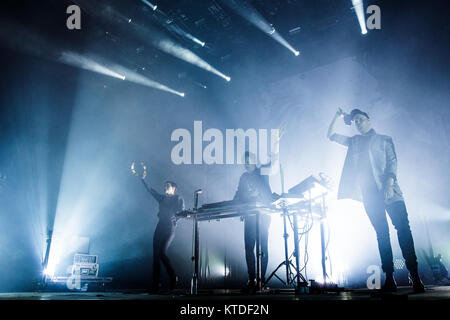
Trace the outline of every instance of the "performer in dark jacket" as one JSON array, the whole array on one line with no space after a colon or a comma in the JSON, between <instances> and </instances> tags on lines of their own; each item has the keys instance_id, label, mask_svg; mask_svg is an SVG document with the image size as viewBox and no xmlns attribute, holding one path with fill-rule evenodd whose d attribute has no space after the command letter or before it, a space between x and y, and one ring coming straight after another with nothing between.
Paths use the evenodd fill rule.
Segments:
<instances>
[{"instance_id":1,"label":"performer in dark jacket","mask_svg":"<svg viewBox=\"0 0 450 320\"><path fill-rule=\"evenodd\" d=\"M393 142L391 137L378 134L371 126L369 116L364 112L358 109L353 109L350 115L345 114L339 109L330 125L328 132L328 139L348 147L347 153L339 185L338 199L348 198L363 202L365 210L376 233L383 271L386 275L386 280L382 290L387 291L396 291L397 286L393 275L394 270L393 257L386 214L387 211L397 232L399 244L408 269L415 292L424 292L424 288L418 273L418 267L414 244L402 191L400 189L397 178L397 158ZM335 133L336 120L343 116L347 124L353 123L360 134L350 137Z\"/></svg>"},{"instance_id":2,"label":"performer in dark jacket","mask_svg":"<svg viewBox=\"0 0 450 320\"><path fill-rule=\"evenodd\" d=\"M165 267L170 278L170 289L173 290L175 288L177 280L177 276L167 255L167 250L174 238L176 227L176 221L175 214L180 211L184 210L184 199L179 195L175 193L177 188L176 182L168 181L165 184L165 194L163 195L159 193L152 188L148 186L146 182L142 179L143 184L150 193L159 203L159 210L158 215L159 221L155 230L153 240L153 280L151 292L155 293L159 290L160 282L160 266L162 262Z\"/></svg>"},{"instance_id":3,"label":"performer in dark jacket","mask_svg":"<svg viewBox=\"0 0 450 320\"><path fill-rule=\"evenodd\" d=\"M267 175L261 175L261 168L257 167L251 153L246 152L244 156L245 160L245 167L246 171L241 175L237 191L234 197L234 201L245 203L252 202L260 202L266 204L270 204L272 200L272 194ZM256 238L256 215L250 215L245 217L244 222L244 235L246 260L249 280L245 289L246 291L251 292L256 289L255 250ZM268 262L268 233L271 219L269 215L264 214L260 214L260 236L262 257L261 258L261 282L264 283Z\"/></svg>"}]
</instances>

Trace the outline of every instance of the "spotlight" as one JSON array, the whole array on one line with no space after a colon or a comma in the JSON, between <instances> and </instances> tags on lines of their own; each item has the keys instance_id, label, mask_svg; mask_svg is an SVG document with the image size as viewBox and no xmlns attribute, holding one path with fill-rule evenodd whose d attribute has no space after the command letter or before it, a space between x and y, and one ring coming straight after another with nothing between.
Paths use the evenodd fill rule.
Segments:
<instances>
[{"instance_id":1,"label":"spotlight","mask_svg":"<svg viewBox=\"0 0 450 320\"><path fill-rule=\"evenodd\" d=\"M94 72L102 74L120 79L125 80L125 76L115 71L108 67L109 63L104 62L100 63L98 59L94 59L74 52L66 51L61 53L59 58L59 62Z\"/></svg>"},{"instance_id":2,"label":"spotlight","mask_svg":"<svg viewBox=\"0 0 450 320\"><path fill-rule=\"evenodd\" d=\"M198 39L194 37L192 37L192 40L196 43L203 47L205 46L205 42L203 42ZM191 37L188 37L192 35L185 34L185 37L186 35L189 39Z\"/></svg>"},{"instance_id":3,"label":"spotlight","mask_svg":"<svg viewBox=\"0 0 450 320\"><path fill-rule=\"evenodd\" d=\"M353 7L351 8L354 9L361 29L361 33L364 35L367 34L367 30L366 26L365 21L364 7L363 0L352 0Z\"/></svg>"},{"instance_id":4,"label":"spotlight","mask_svg":"<svg viewBox=\"0 0 450 320\"><path fill-rule=\"evenodd\" d=\"M152 44L159 49L167 53L187 62L195 65L205 70L213 73L229 81L229 77L228 77L216 69L208 63L199 57L191 51L183 47L167 38L163 39L156 40L156 39L152 41Z\"/></svg>"},{"instance_id":5,"label":"spotlight","mask_svg":"<svg viewBox=\"0 0 450 320\"><path fill-rule=\"evenodd\" d=\"M115 64L114 69L122 74L121 79L124 80L126 79L128 81L146 86L161 90L182 96L183 96L184 93L182 93L170 88L163 84L150 79L139 73L129 69L123 67Z\"/></svg>"},{"instance_id":6,"label":"spotlight","mask_svg":"<svg viewBox=\"0 0 450 320\"><path fill-rule=\"evenodd\" d=\"M153 4L146 0L142 0L140 1L147 5L154 11L157 9L157 5L153 5Z\"/></svg>"},{"instance_id":7,"label":"spotlight","mask_svg":"<svg viewBox=\"0 0 450 320\"><path fill-rule=\"evenodd\" d=\"M174 20L168 17L162 12L159 13L161 13L161 17L155 16L154 17L158 20L161 25L170 31L176 33L176 34L186 38L202 46L203 47L205 46L205 42L200 41L199 39L187 32L182 29L172 21Z\"/></svg>"},{"instance_id":8,"label":"spotlight","mask_svg":"<svg viewBox=\"0 0 450 320\"><path fill-rule=\"evenodd\" d=\"M55 256L52 252L52 256L49 260L48 266L43 270L43 275L49 278L53 278L55 274L55 270L57 265L58 265L59 259L59 257Z\"/></svg>"},{"instance_id":9,"label":"spotlight","mask_svg":"<svg viewBox=\"0 0 450 320\"><path fill-rule=\"evenodd\" d=\"M242 17L251 23L257 28L263 32L268 35L280 44L289 50L293 52L295 51L289 43L278 33L273 25L268 23L264 18L255 8L251 6L250 1L238 0L231 0L224 3Z\"/></svg>"}]
</instances>

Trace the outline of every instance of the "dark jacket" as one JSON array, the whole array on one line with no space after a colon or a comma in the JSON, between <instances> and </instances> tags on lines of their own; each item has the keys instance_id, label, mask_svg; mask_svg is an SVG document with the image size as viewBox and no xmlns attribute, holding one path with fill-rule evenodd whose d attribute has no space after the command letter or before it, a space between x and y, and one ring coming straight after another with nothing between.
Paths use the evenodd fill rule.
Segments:
<instances>
[{"instance_id":1,"label":"dark jacket","mask_svg":"<svg viewBox=\"0 0 450 320\"><path fill-rule=\"evenodd\" d=\"M244 202L260 202L266 204L270 204L272 201L272 194L267 175L261 175L260 167L252 172L244 172L241 176L239 182L238 189L235 194L234 199L235 201Z\"/></svg>"},{"instance_id":2,"label":"dark jacket","mask_svg":"<svg viewBox=\"0 0 450 320\"><path fill-rule=\"evenodd\" d=\"M182 196L176 194L172 196L169 196L158 193L157 191L150 187L144 182L144 185L146 188L159 203L159 209L158 216L160 220L164 222L169 221L175 223L176 219L175 214L180 211L184 210L185 206L184 205L184 200Z\"/></svg>"}]
</instances>

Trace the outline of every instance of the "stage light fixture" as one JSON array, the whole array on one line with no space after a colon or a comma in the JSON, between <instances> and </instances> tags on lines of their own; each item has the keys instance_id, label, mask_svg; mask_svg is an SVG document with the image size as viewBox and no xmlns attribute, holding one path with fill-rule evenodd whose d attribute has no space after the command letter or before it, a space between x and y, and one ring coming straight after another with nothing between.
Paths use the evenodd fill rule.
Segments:
<instances>
[{"instance_id":1,"label":"stage light fixture","mask_svg":"<svg viewBox=\"0 0 450 320\"><path fill-rule=\"evenodd\" d=\"M184 93L172 89L165 85L148 78L136 72L124 68L120 66L116 66L116 69L125 74L123 81L126 77L126 80L135 83L154 88L160 90L168 92L184 97Z\"/></svg>"},{"instance_id":2,"label":"stage light fixture","mask_svg":"<svg viewBox=\"0 0 450 320\"><path fill-rule=\"evenodd\" d=\"M125 76L116 72L105 66L105 63L101 64L97 61L92 58L85 56L72 52L62 52L59 58L59 61L65 64L80 68L94 72L106 75L120 79L125 80Z\"/></svg>"},{"instance_id":3,"label":"stage light fixture","mask_svg":"<svg viewBox=\"0 0 450 320\"><path fill-rule=\"evenodd\" d=\"M203 47L205 46L205 42L203 42L198 39L194 37L193 40L193 41Z\"/></svg>"},{"instance_id":4,"label":"stage light fixture","mask_svg":"<svg viewBox=\"0 0 450 320\"><path fill-rule=\"evenodd\" d=\"M351 8L354 9L359 23L361 29L361 33L364 35L367 34L367 30L365 20L364 7L363 0L352 0L353 7Z\"/></svg>"},{"instance_id":5,"label":"stage light fixture","mask_svg":"<svg viewBox=\"0 0 450 320\"><path fill-rule=\"evenodd\" d=\"M171 31L196 43L202 46L203 47L205 46L205 42L202 41L195 37L189 33L181 29L181 28L174 24L171 23L174 21L166 21L166 23L161 23L164 27Z\"/></svg>"},{"instance_id":6,"label":"stage light fixture","mask_svg":"<svg viewBox=\"0 0 450 320\"><path fill-rule=\"evenodd\" d=\"M187 62L197 66L205 70L213 73L223 78L228 81L231 79L215 68L195 54L191 51L183 47L167 38L164 38L159 40L153 40L152 44L159 49L167 53Z\"/></svg>"},{"instance_id":7,"label":"stage light fixture","mask_svg":"<svg viewBox=\"0 0 450 320\"><path fill-rule=\"evenodd\" d=\"M125 81L125 80L143 85L183 96L183 94L160 83L150 79L128 69L118 65L103 61L100 65L99 60L80 55L72 52L63 52L60 57L59 61L63 63L91 71L111 76ZM104 66L108 64L108 67Z\"/></svg>"},{"instance_id":8,"label":"stage light fixture","mask_svg":"<svg viewBox=\"0 0 450 320\"><path fill-rule=\"evenodd\" d=\"M240 0L228 0L223 2L242 17L251 23L256 27L279 43L280 44L295 54L295 49L278 33L273 25L268 23L260 13L247 2Z\"/></svg>"},{"instance_id":9,"label":"stage light fixture","mask_svg":"<svg viewBox=\"0 0 450 320\"><path fill-rule=\"evenodd\" d=\"M141 2L142 2L148 6L154 11L157 9L157 5L155 5L146 0L141 0Z\"/></svg>"}]
</instances>

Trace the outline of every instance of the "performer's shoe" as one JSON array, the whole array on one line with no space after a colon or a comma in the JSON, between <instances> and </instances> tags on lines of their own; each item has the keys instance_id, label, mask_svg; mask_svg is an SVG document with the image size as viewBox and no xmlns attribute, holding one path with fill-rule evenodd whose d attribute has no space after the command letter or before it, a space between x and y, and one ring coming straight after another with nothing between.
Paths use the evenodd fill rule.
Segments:
<instances>
[{"instance_id":1,"label":"performer's shoe","mask_svg":"<svg viewBox=\"0 0 450 320\"><path fill-rule=\"evenodd\" d=\"M170 291L172 291L176 289L176 286L178 281L178 277L176 275L172 277L171 277L170 281L169 286Z\"/></svg>"},{"instance_id":2,"label":"performer's shoe","mask_svg":"<svg viewBox=\"0 0 450 320\"><path fill-rule=\"evenodd\" d=\"M392 274L390 275L386 275L386 279L384 284L381 289L381 292L396 292L397 290L397 285L393 275Z\"/></svg>"},{"instance_id":3,"label":"performer's shoe","mask_svg":"<svg viewBox=\"0 0 450 320\"><path fill-rule=\"evenodd\" d=\"M245 287L241 289L242 294L243 293L250 294L254 294L256 291L256 281L254 278L253 280L249 280L245 286Z\"/></svg>"},{"instance_id":4,"label":"performer's shoe","mask_svg":"<svg viewBox=\"0 0 450 320\"><path fill-rule=\"evenodd\" d=\"M415 273L410 274L409 279L412 284L414 293L423 293L425 292L425 288L417 272Z\"/></svg>"}]
</instances>

